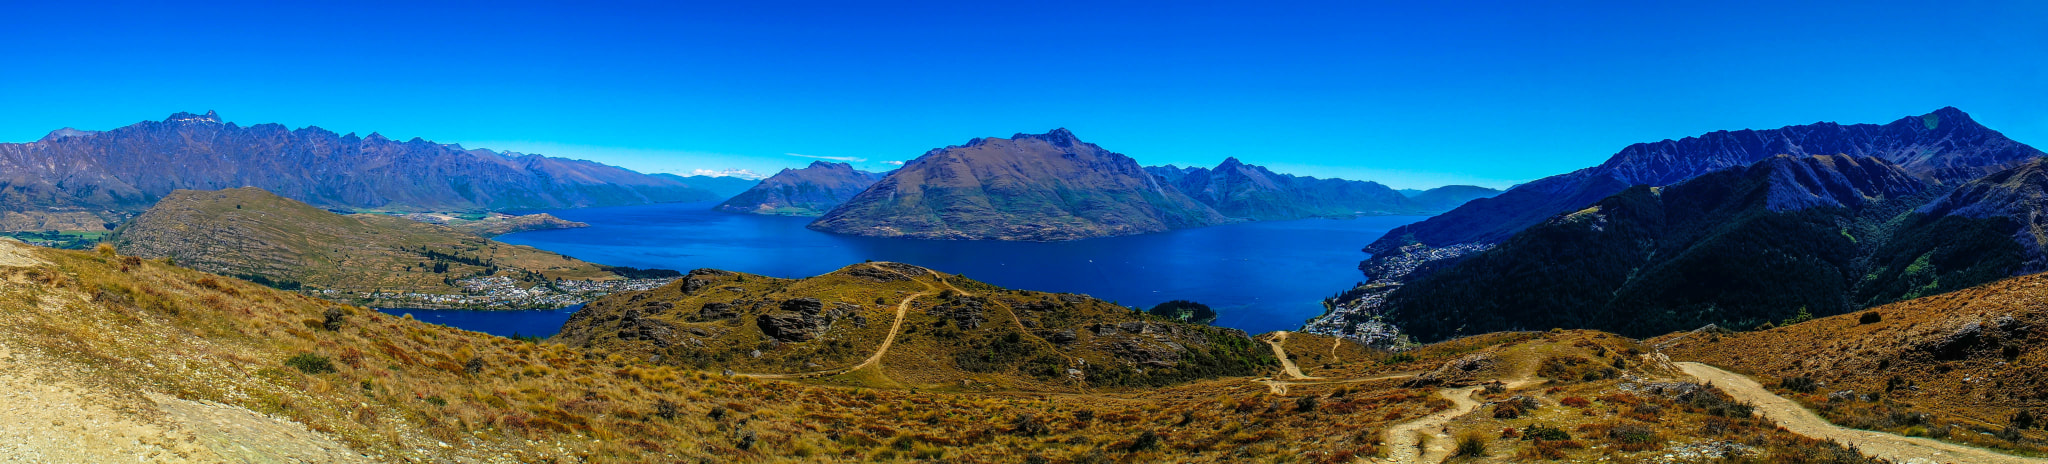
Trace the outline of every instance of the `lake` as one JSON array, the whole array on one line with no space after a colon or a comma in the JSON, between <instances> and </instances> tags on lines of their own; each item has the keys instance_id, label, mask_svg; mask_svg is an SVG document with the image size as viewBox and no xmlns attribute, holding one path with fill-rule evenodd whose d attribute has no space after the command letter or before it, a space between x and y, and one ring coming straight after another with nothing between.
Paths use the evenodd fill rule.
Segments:
<instances>
[{"instance_id":1,"label":"lake","mask_svg":"<svg viewBox=\"0 0 2048 464\"><path fill-rule=\"evenodd\" d=\"M1322 312L1320 301L1363 280L1355 265L1368 256L1359 249L1392 228L1421 220L1425 216L1383 216L1246 223L1152 234L1063 242L935 241L872 238L829 234L803 228L812 218L763 216L712 211L713 203L674 203L653 205L545 211L564 219L589 223L593 227L527 232L496 237L501 242L532 246L588 261L612 265L683 270L712 268L789 278L813 276L867 260L906 262L1013 289L1086 294L1128 306L1148 307L1167 300L1184 299L1208 304L1220 314L1216 324L1255 333L1293 329ZM497 334L553 334L568 312L453 313L457 311L401 310L423 320ZM529 321L527 326L491 320L500 318Z\"/></svg>"},{"instance_id":2,"label":"lake","mask_svg":"<svg viewBox=\"0 0 2048 464\"><path fill-rule=\"evenodd\" d=\"M556 334L572 314L583 306L579 304L561 309L500 311L416 309L402 308L377 308L381 312L396 316L411 314L416 320L500 336L509 337L517 335L548 337Z\"/></svg>"}]
</instances>

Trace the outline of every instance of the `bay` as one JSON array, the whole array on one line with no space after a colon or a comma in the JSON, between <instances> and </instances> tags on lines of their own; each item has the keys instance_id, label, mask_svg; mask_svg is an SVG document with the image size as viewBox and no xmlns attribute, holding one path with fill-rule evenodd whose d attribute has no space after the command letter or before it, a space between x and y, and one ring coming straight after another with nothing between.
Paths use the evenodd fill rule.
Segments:
<instances>
[{"instance_id":1,"label":"bay","mask_svg":"<svg viewBox=\"0 0 2048 464\"><path fill-rule=\"evenodd\" d=\"M1086 294L1128 306L1147 307L1169 300L1182 299L1206 303L1220 313L1216 325L1241 329L1251 333L1296 329L1307 319L1323 313L1320 301L1363 279L1355 265L1368 256L1359 249L1392 228L1422 220L1426 216L1368 216L1358 218L1255 222L1131 236L1060 242L942 241L891 239L837 235L805 229L811 218L763 216L712 211L713 203L672 203L651 205L544 211L564 219L588 223L592 227L516 233L497 237L502 242L535 247L602 264L683 270L711 268L788 278L814 276L868 260L905 262L1013 289ZM450 326L492 332L462 325L470 319L492 317L486 313L451 319ZM541 330L520 329L521 333L536 334ZM560 321L544 332L558 331Z\"/></svg>"}]
</instances>

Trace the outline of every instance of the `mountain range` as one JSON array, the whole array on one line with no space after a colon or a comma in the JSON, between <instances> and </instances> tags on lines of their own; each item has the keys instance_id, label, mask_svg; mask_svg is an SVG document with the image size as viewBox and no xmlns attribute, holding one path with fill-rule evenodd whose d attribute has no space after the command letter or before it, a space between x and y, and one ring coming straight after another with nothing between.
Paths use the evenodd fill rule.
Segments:
<instances>
[{"instance_id":1,"label":"mountain range","mask_svg":"<svg viewBox=\"0 0 2048 464\"><path fill-rule=\"evenodd\" d=\"M1227 217L1255 220L1283 220L1313 217L1347 217L1371 214L1419 214L1440 212L1447 209L1434 202L1446 201L1442 193L1418 200L1375 182L1316 178L1275 173L1263 167L1244 163L1231 156L1214 168L1163 166L1145 168L1149 172Z\"/></svg>"},{"instance_id":2,"label":"mountain range","mask_svg":"<svg viewBox=\"0 0 2048 464\"><path fill-rule=\"evenodd\" d=\"M731 212L791 216L816 216L821 215L863 191L880 179L884 174L858 170L845 163L815 161L803 169L784 169L720 204L715 209Z\"/></svg>"},{"instance_id":3,"label":"mountain range","mask_svg":"<svg viewBox=\"0 0 2048 464\"><path fill-rule=\"evenodd\" d=\"M253 186L320 207L388 211L468 211L584 207L709 200L717 197L671 176L652 176L594 162L460 147L417 139L398 141L378 135L337 134L315 126L292 130L278 124L236 125L210 111L204 114L178 113L162 121L148 121L106 131L58 130L35 142L0 145L0 211L55 219L48 221L75 227L87 215L111 224L149 207L176 189L213 190Z\"/></svg>"},{"instance_id":4,"label":"mountain range","mask_svg":"<svg viewBox=\"0 0 2048 464\"><path fill-rule=\"evenodd\" d=\"M1749 166L1720 170L1665 187L1638 186L1527 229L1496 246L1411 280L1389 295L1378 313L1410 335L1425 340L1504 330L1557 327L1589 328L1644 337L1711 324L1746 328L1791 317L1801 310L1817 315L1839 314L1864 306L1867 300L1893 301L1911 291L1892 279L1867 277L1871 260L1895 232L1886 226L1893 218L1930 198L1931 185L1891 163L1874 157L1777 155ZM1957 282L1966 286L1987 282Z\"/></svg>"},{"instance_id":5,"label":"mountain range","mask_svg":"<svg viewBox=\"0 0 2048 464\"><path fill-rule=\"evenodd\" d=\"M1982 125L1958 109L1946 107L1924 115L1906 117L1887 124L1840 124L1825 122L1763 130L1719 131L1682 139L1629 145L1600 165L1523 184L1491 198L1473 201L1436 217L1392 231L1366 247L1366 252L1384 256L1414 242L1430 247L1499 243L1520 230L1550 219L1554 215L1578 210L1635 185L1664 186L1721 169L1751 164L1779 154L1799 156L1840 154L1881 158L1910 173L1942 184L1959 184L2044 154Z\"/></svg>"},{"instance_id":6,"label":"mountain range","mask_svg":"<svg viewBox=\"0 0 2048 464\"><path fill-rule=\"evenodd\" d=\"M888 175L809 225L814 229L845 234L932 239L1009 240L1053 241L1137 234L1246 221L1401 214L1428 214L1449 210L1461 202L1497 193L1489 189L1467 186L1442 187L1412 197L1374 182L1286 175L1230 157L1214 168L1166 166L1142 167L1129 157L1080 140L1063 128L1044 134L1018 134L1008 139L982 138L928 152ZM721 209L770 212L783 203L745 194ZM795 187L769 180L758 191L830 190L829 185ZM835 167L835 178L850 179L859 171Z\"/></svg>"}]
</instances>

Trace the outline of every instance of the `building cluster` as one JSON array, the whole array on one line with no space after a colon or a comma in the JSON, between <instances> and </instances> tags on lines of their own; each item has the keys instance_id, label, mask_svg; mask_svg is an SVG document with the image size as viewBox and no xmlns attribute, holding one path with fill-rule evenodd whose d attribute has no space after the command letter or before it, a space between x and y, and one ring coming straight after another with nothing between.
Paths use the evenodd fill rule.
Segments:
<instances>
[{"instance_id":1,"label":"building cluster","mask_svg":"<svg viewBox=\"0 0 2048 464\"><path fill-rule=\"evenodd\" d=\"M649 290L673 282L676 278L599 280L567 280L529 284L505 276L488 276L463 279L455 282L463 291L457 294L417 292L383 291L355 292L330 289L318 290L313 293L329 298L356 298L374 306L439 309L511 310L518 309L552 309L576 305L616 292Z\"/></svg>"}]
</instances>

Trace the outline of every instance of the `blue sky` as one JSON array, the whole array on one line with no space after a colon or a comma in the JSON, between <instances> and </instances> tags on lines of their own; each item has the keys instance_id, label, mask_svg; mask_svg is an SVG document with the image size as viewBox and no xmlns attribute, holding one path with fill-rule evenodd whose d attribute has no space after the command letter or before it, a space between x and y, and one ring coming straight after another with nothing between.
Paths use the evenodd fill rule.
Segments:
<instances>
[{"instance_id":1,"label":"blue sky","mask_svg":"<svg viewBox=\"0 0 2048 464\"><path fill-rule=\"evenodd\" d=\"M1820 122L1882 122L1953 105L2022 142L2048 147L2048 2L1864 2L1836 5L1777 2L1540 2L1352 2L1328 3L1234 2L877 2L745 2L704 3L495 2L470 4L161 2L100 4L53 2L10 6L10 25L0 29L0 141L30 141L55 128L106 129L184 111L214 110L242 125L270 122L591 159L655 173L742 167L766 173L822 157L845 158L871 170L967 139L1060 128L1149 164L1213 165L1228 156L1298 174L1369 179L1404 188L1466 183L1501 187L1598 163L1624 145L1722 130Z\"/></svg>"}]
</instances>

